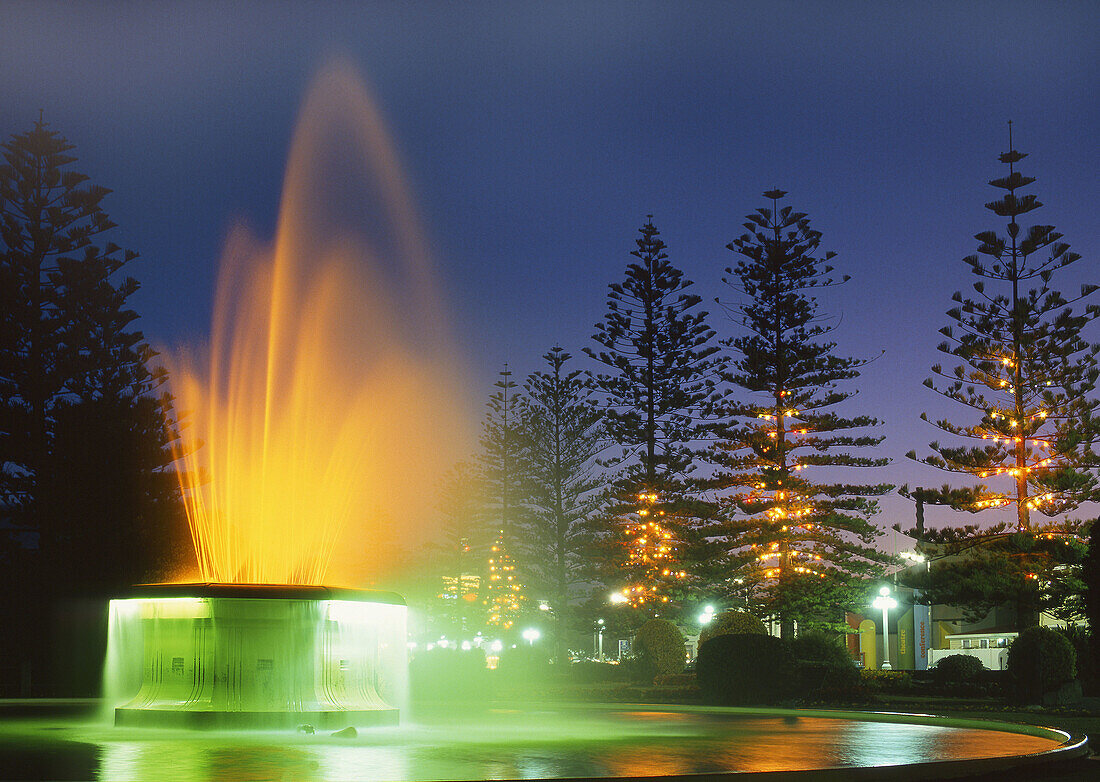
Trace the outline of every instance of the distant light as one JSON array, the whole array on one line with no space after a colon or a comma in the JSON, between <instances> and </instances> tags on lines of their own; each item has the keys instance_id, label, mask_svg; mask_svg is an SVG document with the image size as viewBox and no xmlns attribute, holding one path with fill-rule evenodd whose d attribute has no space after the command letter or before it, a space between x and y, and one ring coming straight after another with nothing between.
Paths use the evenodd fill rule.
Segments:
<instances>
[{"instance_id":1,"label":"distant light","mask_svg":"<svg viewBox=\"0 0 1100 782\"><path fill-rule=\"evenodd\" d=\"M490 647L491 651L496 652L500 652L503 648L503 644L501 640L496 640L491 643Z\"/></svg>"},{"instance_id":2,"label":"distant light","mask_svg":"<svg viewBox=\"0 0 1100 782\"><path fill-rule=\"evenodd\" d=\"M544 611L549 611L550 607L549 603L545 601L540 601L539 606L539 610Z\"/></svg>"},{"instance_id":3,"label":"distant light","mask_svg":"<svg viewBox=\"0 0 1100 782\"><path fill-rule=\"evenodd\" d=\"M449 643L446 639L442 639L438 642L438 646L441 648L448 648L449 644Z\"/></svg>"},{"instance_id":4,"label":"distant light","mask_svg":"<svg viewBox=\"0 0 1100 782\"><path fill-rule=\"evenodd\" d=\"M715 613L715 609L713 605L707 605L704 608L704 613L709 614L713 615Z\"/></svg>"},{"instance_id":5,"label":"distant light","mask_svg":"<svg viewBox=\"0 0 1100 782\"><path fill-rule=\"evenodd\" d=\"M605 620L603 618L599 618L597 621L597 624L602 626L603 625L605 624Z\"/></svg>"},{"instance_id":6,"label":"distant light","mask_svg":"<svg viewBox=\"0 0 1100 782\"><path fill-rule=\"evenodd\" d=\"M610 595L609 599L612 604L621 604L626 603L629 601L628 597L620 592L614 592Z\"/></svg>"},{"instance_id":7,"label":"distant light","mask_svg":"<svg viewBox=\"0 0 1100 782\"><path fill-rule=\"evenodd\" d=\"M529 642L530 645L533 645L534 641L541 637L541 632L536 628L527 628L522 633L522 637Z\"/></svg>"},{"instance_id":8,"label":"distant light","mask_svg":"<svg viewBox=\"0 0 1100 782\"><path fill-rule=\"evenodd\" d=\"M472 647L471 641L463 641L461 645L461 649L465 651L469 651Z\"/></svg>"},{"instance_id":9,"label":"distant light","mask_svg":"<svg viewBox=\"0 0 1100 782\"><path fill-rule=\"evenodd\" d=\"M407 645L408 649L413 650L417 648L418 644L414 641L410 641Z\"/></svg>"},{"instance_id":10,"label":"distant light","mask_svg":"<svg viewBox=\"0 0 1100 782\"><path fill-rule=\"evenodd\" d=\"M427 651L431 651L435 648L435 644L433 643L428 643L425 647Z\"/></svg>"}]
</instances>

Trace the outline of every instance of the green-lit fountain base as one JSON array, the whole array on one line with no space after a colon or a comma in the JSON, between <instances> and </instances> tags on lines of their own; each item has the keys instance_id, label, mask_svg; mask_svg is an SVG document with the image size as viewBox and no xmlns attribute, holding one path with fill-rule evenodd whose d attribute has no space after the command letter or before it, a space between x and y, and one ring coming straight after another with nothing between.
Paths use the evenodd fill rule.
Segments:
<instances>
[{"instance_id":1,"label":"green-lit fountain base","mask_svg":"<svg viewBox=\"0 0 1100 782\"><path fill-rule=\"evenodd\" d=\"M396 594L316 587L216 584L180 584L140 586L135 597L111 601L105 692L114 709L115 725L239 729L269 729L309 725L318 730L397 724L406 684L405 604Z\"/></svg>"}]
</instances>

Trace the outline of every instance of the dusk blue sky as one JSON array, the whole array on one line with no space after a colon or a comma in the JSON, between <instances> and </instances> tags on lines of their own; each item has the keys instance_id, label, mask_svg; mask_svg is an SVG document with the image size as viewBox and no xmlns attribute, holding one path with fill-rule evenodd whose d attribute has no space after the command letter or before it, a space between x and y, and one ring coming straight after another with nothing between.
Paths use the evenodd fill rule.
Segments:
<instances>
[{"instance_id":1,"label":"dusk blue sky","mask_svg":"<svg viewBox=\"0 0 1100 782\"><path fill-rule=\"evenodd\" d=\"M0 2L0 134L29 130L39 112L78 147L79 168L115 191L105 205L119 226L114 240L142 254L128 269L143 285L133 301L148 339L160 345L202 341L208 333L211 297L223 238L237 218L270 237L296 109L312 76L334 54L351 59L370 84L390 127L426 226L476 393L487 392L505 360L522 377L557 342L579 357L604 309L607 283L621 279L638 228L651 212L671 255L707 301L725 294L719 278L736 257L724 248L770 187L789 190L788 204L807 212L851 282L822 297L822 310L841 316L835 337L843 354L880 358L867 367L843 413L870 413L886 420L883 453L896 461L877 480L938 486L946 477L903 459L936 435L917 415L953 411L923 386L953 292L972 283L962 258L974 251L973 234L1002 224L982 206L996 194L985 182L1005 173L996 156L1007 147L1006 120L1014 120L1016 147L1030 155L1020 166L1045 206L1033 221L1055 224L1084 259L1054 281L1064 291L1097 279L1100 148L1100 4L1093 2L771 2L400 3L109 3ZM898 498L885 503L884 525L912 520L912 505ZM724 337L738 331L716 311L711 325Z\"/></svg>"}]
</instances>

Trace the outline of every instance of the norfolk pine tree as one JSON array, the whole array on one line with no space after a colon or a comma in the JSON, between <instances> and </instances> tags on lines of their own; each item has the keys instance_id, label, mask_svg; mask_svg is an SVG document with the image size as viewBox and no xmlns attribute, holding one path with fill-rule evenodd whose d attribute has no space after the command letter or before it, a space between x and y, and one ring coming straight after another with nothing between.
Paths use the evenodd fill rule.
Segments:
<instances>
[{"instance_id":1,"label":"norfolk pine tree","mask_svg":"<svg viewBox=\"0 0 1100 782\"><path fill-rule=\"evenodd\" d=\"M1079 260L1052 225L1020 226L1016 219L1042 206L1034 195L1019 192L1036 180L1015 170L1025 155L1012 148L1010 122L1009 151L999 156L1008 174L989 183L1003 194L985 207L1008 222L1002 235L988 230L976 235L979 252L964 259L976 277L973 299L954 293L958 305L947 313L953 324L942 328L939 350L958 363L951 369L935 364L925 386L973 411L974 422L960 424L944 419L930 423L947 434L973 444L955 446L931 442L932 455L908 457L945 471L971 476L981 482L967 487L925 491L926 499L971 513L1006 508L1012 517L986 529L968 525L925 535L946 560L933 576L929 599L971 606L975 613L1004 602L1014 603L1021 626L1036 623L1040 608L1055 608L1062 576L1071 574L1084 553L1079 524L1066 518L1060 523L1035 520L1034 513L1049 518L1071 511L1096 493L1094 446L1100 433L1095 414L1099 402L1091 397L1098 377L1097 348L1082 336L1083 329L1100 314L1100 307L1091 303L1076 315L1070 307L1094 294L1097 285L1083 285L1076 297L1068 298L1048 285L1055 272Z\"/></svg>"},{"instance_id":2,"label":"norfolk pine tree","mask_svg":"<svg viewBox=\"0 0 1100 782\"><path fill-rule=\"evenodd\" d=\"M37 549L12 552L12 556L34 559L33 578L9 586L27 592L23 608L37 600L54 601L70 593L104 598L138 581L163 576L174 545L186 542L186 528L171 467L169 397L156 394L165 379L163 371L149 366L155 355L132 325L137 316L126 304L139 285L133 278L113 279L137 255L103 239L115 226L101 206L109 191L73 169L73 146L41 120L31 129L4 142L0 179L0 457L0 503L7 526L37 532Z\"/></svg>"},{"instance_id":3,"label":"norfolk pine tree","mask_svg":"<svg viewBox=\"0 0 1100 782\"><path fill-rule=\"evenodd\" d=\"M867 578L879 575L888 557L872 545L881 532L871 521L878 508L874 498L890 490L890 485L814 482L814 468L870 468L885 465L887 459L855 455L849 449L877 447L883 437L859 432L879 424L868 416L845 418L832 410L856 392L839 390L837 384L857 378L865 361L836 355L836 344L824 338L835 328L824 322L812 292L839 284L830 277L832 252L816 257L822 235L810 227L807 215L777 204L786 192L774 189L763 194L772 204L747 216L746 232L727 247L742 257L735 267L727 268L723 281L741 295L728 309L745 333L723 343L733 351L728 382L759 401L729 404L714 452L717 487L725 492L732 558L741 565L727 591L754 594L758 610L779 620L783 637L791 637L794 623L840 622L840 610L861 600Z\"/></svg>"},{"instance_id":4,"label":"norfolk pine tree","mask_svg":"<svg viewBox=\"0 0 1100 782\"><path fill-rule=\"evenodd\" d=\"M592 520L601 503L603 480L595 474L597 456L606 445L601 426L601 414L592 401L593 392L586 373L565 368L572 356L557 345L543 356L549 369L533 373L525 380L526 416L524 427L527 433L525 459L528 475L528 507L531 523L530 543L541 555L529 558L527 568L532 584L540 587L549 598L557 631L555 635L556 657L564 660L566 631L572 622L572 605L580 585L588 580L590 568L586 566L592 539Z\"/></svg>"},{"instance_id":5,"label":"norfolk pine tree","mask_svg":"<svg viewBox=\"0 0 1100 782\"><path fill-rule=\"evenodd\" d=\"M487 566L490 574L483 586L484 603L490 608L487 615L495 626L512 627L526 597L521 589L513 590L512 585L518 585L525 579L523 566L525 552L523 545L529 521L526 509L526 469L524 459L527 438L523 427L525 402L517 390L507 363L494 386L497 390L490 396L483 421L478 460L486 505L486 525L491 534ZM503 554L508 554L511 582L506 584L504 577L493 580L491 570Z\"/></svg>"},{"instance_id":6,"label":"norfolk pine tree","mask_svg":"<svg viewBox=\"0 0 1100 782\"><path fill-rule=\"evenodd\" d=\"M610 513L613 530L606 538L620 567L618 576L608 578L616 588L627 582L624 593L633 605L661 606L676 597L675 585L682 585L709 558L707 539L713 519L713 507L699 499L700 481L693 475L703 456L702 442L711 437L713 407L718 396L721 361L715 332L707 324L707 313L699 308L701 297L688 291L693 284L668 259L666 247L650 217L640 230L624 282L610 284L605 318L597 324L594 339L601 349L584 351L610 371L596 377L595 384L602 397L605 426L619 453L609 462L617 471Z\"/></svg>"}]
</instances>

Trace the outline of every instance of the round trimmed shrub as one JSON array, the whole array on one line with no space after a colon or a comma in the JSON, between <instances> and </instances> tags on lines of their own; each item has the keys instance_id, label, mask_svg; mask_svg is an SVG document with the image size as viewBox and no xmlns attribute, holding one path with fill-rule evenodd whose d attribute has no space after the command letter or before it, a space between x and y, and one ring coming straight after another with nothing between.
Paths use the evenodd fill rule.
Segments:
<instances>
[{"instance_id":1,"label":"round trimmed shrub","mask_svg":"<svg viewBox=\"0 0 1100 782\"><path fill-rule=\"evenodd\" d=\"M981 660L971 655L961 654L955 654L944 657L937 661L932 670L935 677L938 681L946 683L968 683L975 682L986 669Z\"/></svg>"},{"instance_id":2,"label":"round trimmed shrub","mask_svg":"<svg viewBox=\"0 0 1100 782\"><path fill-rule=\"evenodd\" d=\"M742 611L732 610L726 610L718 614L711 622L704 626L700 633L699 640L700 645L717 636L746 634L767 635L767 630L762 621L750 614Z\"/></svg>"},{"instance_id":3,"label":"round trimmed shrub","mask_svg":"<svg viewBox=\"0 0 1100 782\"><path fill-rule=\"evenodd\" d=\"M704 698L710 702L726 705L748 705L777 703L786 699L791 691L793 662L789 646L780 639L766 635L751 634L718 635L701 645L696 663L696 677Z\"/></svg>"},{"instance_id":4,"label":"round trimmed shrub","mask_svg":"<svg viewBox=\"0 0 1100 782\"><path fill-rule=\"evenodd\" d=\"M642 625L637 632L634 640L635 652L647 665L651 666L654 674L670 674L682 672L685 665L685 645L683 636L675 624L666 619L654 618Z\"/></svg>"},{"instance_id":5,"label":"round trimmed shrub","mask_svg":"<svg viewBox=\"0 0 1100 782\"><path fill-rule=\"evenodd\" d=\"M1051 691L1076 677L1076 655L1071 643L1061 634L1046 627L1031 627L1022 632L1008 648L1007 668L1016 690L1017 698L1027 702L1039 702L1045 692Z\"/></svg>"}]
</instances>

